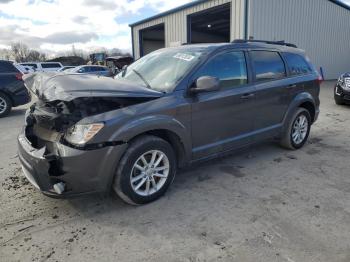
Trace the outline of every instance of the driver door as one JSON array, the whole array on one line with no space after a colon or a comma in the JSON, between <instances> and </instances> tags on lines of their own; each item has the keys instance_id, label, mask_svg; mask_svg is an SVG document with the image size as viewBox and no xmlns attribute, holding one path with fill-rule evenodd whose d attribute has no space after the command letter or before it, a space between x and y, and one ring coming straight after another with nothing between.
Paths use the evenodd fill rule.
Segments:
<instances>
[{"instance_id":1,"label":"driver door","mask_svg":"<svg viewBox=\"0 0 350 262\"><path fill-rule=\"evenodd\" d=\"M223 51L212 58L199 69L193 78L193 82L201 76L208 76L217 77L220 81L220 91L201 93L194 95L192 103L192 148L193 160L204 158L209 156L235 148L244 146L252 142L252 133L254 125L254 115L255 89L253 85L249 84L246 57L244 51Z\"/></svg>"}]
</instances>

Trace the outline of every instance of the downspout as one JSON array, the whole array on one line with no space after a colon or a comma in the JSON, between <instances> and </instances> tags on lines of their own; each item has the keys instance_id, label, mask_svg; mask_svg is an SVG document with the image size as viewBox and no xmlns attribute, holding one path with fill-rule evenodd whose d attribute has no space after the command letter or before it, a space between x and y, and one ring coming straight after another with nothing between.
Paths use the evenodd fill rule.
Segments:
<instances>
[{"instance_id":1,"label":"downspout","mask_svg":"<svg viewBox=\"0 0 350 262\"><path fill-rule=\"evenodd\" d=\"M248 34L249 28L249 6L250 8L249 3L250 5L249 0L245 0L245 10L244 17L245 15L244 20L244 39L246 40L250 40L247 38L249 38Z\"/></svg>"},{"instance_id":2,"label":"downspout","mask_svg":"<svg viewBox=\"0 0 350 262\"><path fill-rule=\"evenodd\" d=\"M132 55L135 61L135 52L134 39L133 29L134 29L131 25L131 32L132 46Z\"/></svg>"}]
</instances>

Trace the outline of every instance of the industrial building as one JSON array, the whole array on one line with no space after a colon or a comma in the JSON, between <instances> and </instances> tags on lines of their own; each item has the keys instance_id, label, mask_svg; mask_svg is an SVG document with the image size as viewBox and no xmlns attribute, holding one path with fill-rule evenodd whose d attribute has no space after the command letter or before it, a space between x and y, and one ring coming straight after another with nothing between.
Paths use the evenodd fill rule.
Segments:
<instances>
[{"instance_id":1,"label":"industrial building","mask_svg":"<svg viewBox=\"0 0 350 262\"><path fill-rule=\"evenodd\" d=\"M342 2L335 0L199 0L135 23L131 24L133 53L136 59L160 48L178 46L183 44L200 43L228 42L238 39L247 39L282 40L292 43L305 50L317 68L322 68L325 79L336 79L341 72L350 71L350 8Z\"/></svg>"}]
</instances>

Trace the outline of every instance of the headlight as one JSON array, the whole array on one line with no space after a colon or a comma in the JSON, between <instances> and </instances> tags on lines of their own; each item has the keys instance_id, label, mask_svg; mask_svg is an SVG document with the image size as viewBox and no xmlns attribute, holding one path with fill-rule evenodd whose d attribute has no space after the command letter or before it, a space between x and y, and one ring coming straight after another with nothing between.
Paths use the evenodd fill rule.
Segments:
<instances>
[{"instance_id":1,"label":"headlight","mask_svg":"<svg viewBox=\"0 0 350 262\"><path fill-rule=\"evenodd\" d=\"M83 145L93 138L104 126L104 124L102 123L94 123L96 124L91 124L83 125L79 124L75 125L67 130L65 137L66 140L70 143L78 145Z\"/></svg>"},{"instance_id":2,"label":"headlight","mask_svg":"<svg viewBox=\"0 0 350 262\"><path fill-rule=\"evenodd\" d=\"M350 91L350 78L344 78L344 82L343 86L345 90Z\"/></svg>"},{"instance_id":3,"label":"headlight","mask_svg":"<svg viewBox=\"0 0 350 262\"><path fill-rule=\"evenodd\" d=\"M346 78L343 76L341 76L338 80L338 85L343 89L347 91L350 91L350 78Z\"/></svg>"}]
</instances>

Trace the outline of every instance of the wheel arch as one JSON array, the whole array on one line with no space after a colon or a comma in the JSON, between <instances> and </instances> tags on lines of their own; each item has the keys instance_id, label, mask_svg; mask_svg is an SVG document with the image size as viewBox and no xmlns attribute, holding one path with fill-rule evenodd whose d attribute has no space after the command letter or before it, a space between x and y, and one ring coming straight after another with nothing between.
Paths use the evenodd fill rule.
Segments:
<instances>
[{"instance_id":1,"label":"wheel arch","mask_svg":"<svg viewBox=\"0 0 350 262\"><path fill-rule=\"evenodd\" d=\"M284 117L283 122L283 128L282 132L284 132L286 129L290 120L294 113L298 108L304 108L309 111L310 114L312 118L312 122L313 122L317 119L315 119L316 115L316 103L314 99L310 93L304 92L303 93L299 93L293 100L290 104Z\"/></svg>"}]
</instances>

